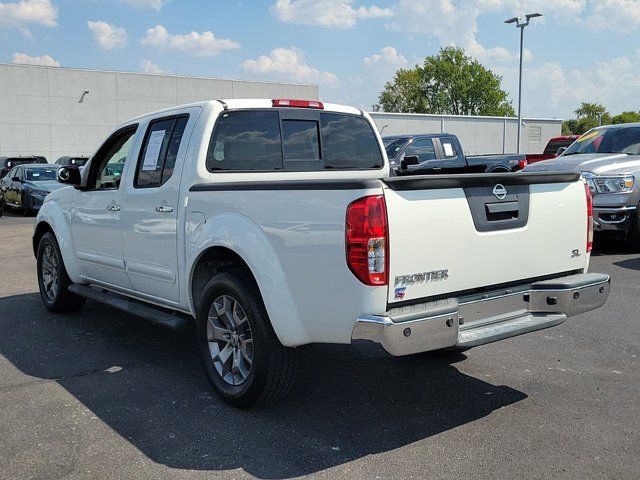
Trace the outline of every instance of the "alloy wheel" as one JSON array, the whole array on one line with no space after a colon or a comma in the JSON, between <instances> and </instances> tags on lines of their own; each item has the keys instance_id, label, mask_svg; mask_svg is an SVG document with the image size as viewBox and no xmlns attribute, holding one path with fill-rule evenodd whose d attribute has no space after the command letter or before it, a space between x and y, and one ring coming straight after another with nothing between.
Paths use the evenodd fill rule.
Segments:
<instances>
[{"instance_id":1,"label":"alloy wheel","mask_svg":"<svg viewBox=\"0 0 640 480\"><path fill-rule=\"evenodd\" d=\"M216 370L220 376L226 383L236 386L242 385L248 379L253 363L253 340L250 323L240 303L230 295L221 295L215 299L209 311L207 323L207 337L210 353Z\"/></svg>"},{"instance_id":2,"label":"alloy wheel","mask_svg":"<svg viewBox=\"0 0 640 480\"><path fill-rule=\"evenodd\" d=\"M42 281L45 293L50 300L54 300L57 298L60 288L60 277L58 260L52 245L48 245L44 248L41 267L42 273Z\"/></svg>"}]
</instances>

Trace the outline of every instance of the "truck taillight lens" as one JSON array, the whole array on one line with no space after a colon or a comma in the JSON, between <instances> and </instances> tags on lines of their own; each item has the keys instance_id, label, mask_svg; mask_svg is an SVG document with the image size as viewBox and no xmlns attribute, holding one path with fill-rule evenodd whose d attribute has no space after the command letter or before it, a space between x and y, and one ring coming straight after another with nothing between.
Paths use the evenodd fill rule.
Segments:
<instances>
[{"instance_id":1,"label":"truck taillight lens","mask_svg":"<svg viewBox=\"0 0 640 480\"><path fill-rule=\"evenodd\" d=\"M584 184L585 190L587 210L587 237L586 252L588 253L592 251L593 243L593 204L591 191L589 185L585 182Z\"/></svg>"},{"instance_id":2,"label":"truck taillight lens","mask_svg":"<svg viewBox=\"0 0 640 480\"><path fill-rule=\"evenodd\" d=\"M382 195L364 197L354 201L348 206L346 216L346 254L348 267L360 281L367 285L377 286L388 284L388 226L385 202Z\"/></svg>"}]
</instances>

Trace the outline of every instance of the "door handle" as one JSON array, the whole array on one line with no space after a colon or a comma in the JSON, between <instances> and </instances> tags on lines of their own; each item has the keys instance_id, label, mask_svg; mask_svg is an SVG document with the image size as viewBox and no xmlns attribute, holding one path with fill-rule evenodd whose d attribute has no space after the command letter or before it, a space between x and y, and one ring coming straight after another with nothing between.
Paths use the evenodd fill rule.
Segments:
<instances>
[{"instance_id":1,"label":"door handle","mask_svg":"<svg viewBox=\"0 0 640 480\"><path fill-rule=\"evenodd\" d=\"M155 208L156 212L163 213L169 213L174 211L172 210L174 210L172 206L168 206L164 205L165 206L158 206Z\"/></svg>"},{"instance_id":2,"label":"door handle","mask_svg":"<svg viewBox=\"0 0 640 480\"><path fill-rule=\"evenodd\" d=\"M115 212L120 211L120 208L122 208L118 205L110 204L108 205L107 205L106 209L109 211Z\"/></svg>"}]
</instances>

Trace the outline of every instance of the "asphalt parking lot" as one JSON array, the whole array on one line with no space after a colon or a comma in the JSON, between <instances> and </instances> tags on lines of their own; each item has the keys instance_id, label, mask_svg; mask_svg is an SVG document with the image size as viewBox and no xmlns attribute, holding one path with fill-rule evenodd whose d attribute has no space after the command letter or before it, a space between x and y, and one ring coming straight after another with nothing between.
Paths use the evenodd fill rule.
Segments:
<instances>
[{"instance_id":1,"label":"asphalt parking lot","mask_svg":"<svg viewBox=\"0 0 640 480\"><path fill-rule=\"evenodd\" d=\"M35 279L35 264L30 245L33 219L8 215L0 219L0 478L249 478L277 479L304 476L324 478L639 478L640 472L640 255L625 254L618 244L598 242L590 270L613 275L613 289L606 307L571 319L559 327L482 347L455 356L429 355L388 359L360 358L348 348L323 346L305 350L298 383L289 398L266 409L239 412L213 397L194 350L191 331L177 333L153 326L91 302L77 314L50 315L41 304Z\"/></svg>"}]
</instances>

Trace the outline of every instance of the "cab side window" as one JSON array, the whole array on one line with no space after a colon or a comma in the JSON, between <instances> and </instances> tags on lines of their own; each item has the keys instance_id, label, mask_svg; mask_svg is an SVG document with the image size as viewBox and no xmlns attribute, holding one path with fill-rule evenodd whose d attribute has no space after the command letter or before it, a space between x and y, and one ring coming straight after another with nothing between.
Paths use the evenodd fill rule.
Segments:
<instances>
[{"instance_id":1,"label":"cab side window","mask_svg":"<svg viewBox=\"0 0 640 480\"><path fill-rule=\"evenodd\" d=\"M172 176L181 141L189 118L187 115L159 119L150 123L138 161L136 176L134 182L134 187L154 187L161 186Z\"/></svg>"},{"instance_id":2,"label":"cab side window","mask_svg":"<svg viewBox=\"0 0 640 480\"><path fill-rule=\"evenodd\" d=\"M420 163L430 160L436 159L436 155L434 145L432 139L428 138L419 138L414 140L410 146L406 150L404 156L417 156Z\"/></svg>"},{"instance_id":3,"label":"cab side window","mask_svg":"<svg viewBox=\"0 0 640 480\"><path fill-rule=\"evenodd\" d=\"M120 184L121 177L127 157L132 147L137 129L137 125L133 126L127 127L115 133L107 140L96 154L91 166L87 188L94 190L99 190L118 189Z\"/></svg>"},{"instance_id":4,"label":"cab side window","mask_svg":"<svg viewBox=\"0 0 640 480\"><path fill-rule=\"evenodd\" d=\"M447 137L443 137L441 140L441 144L443 149L444 157L447 158L453 158L457 156L457 152L455 146L455 145L452 139Z\"/></svg>"}]
</instances>

